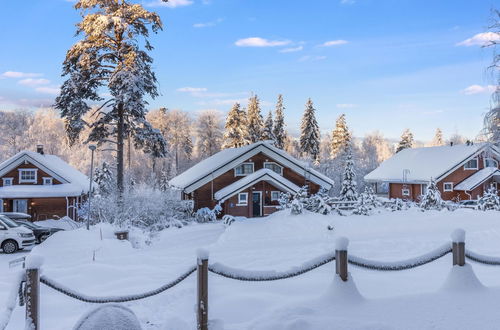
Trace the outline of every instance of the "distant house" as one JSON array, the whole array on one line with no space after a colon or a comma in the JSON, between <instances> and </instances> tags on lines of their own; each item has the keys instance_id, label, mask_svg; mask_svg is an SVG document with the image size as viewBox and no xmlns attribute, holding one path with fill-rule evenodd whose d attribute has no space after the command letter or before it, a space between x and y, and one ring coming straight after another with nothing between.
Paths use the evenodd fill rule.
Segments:
<instances>
[{"instance_id":1,"label":"distant house","mask_svg":"<svg viewBox=\"0 0 500 330\"><path fill-rule=\"evenodd\" d=\"M40 220L49 219L55 216L61 217L66 216L76 219L77 215L77 209L82 200L83 195L87 194L89 187L89 178L68 164L57 156L44 154L42 146L37 146L37 152L27 151L22 151L0 164L0 212L21 212L30 214L33 220Z\"/></svg>"},{"instance_id":2,"label":"distant house","mask_svg":"<svg viewBox=\"0 0 500 330\"><path fill-rule=\"evenodd\" d=\"M268 215L274 212L279 204L278 200L281 192L295 194L302 186L307 185L311 193L315 193L322 187L328 190L332 188L333 181L282 150L275 147L267 140L242 147L226 149L202 161L171 180L169 185L176 187L182 191L182 199L193 201L195 210L206 207L211 208L220 203L224 213L235 216L256 217Z\"/></svg>"},{"instance_id":3,"label":"distant house","mask_svg":"<svg viewBox=\"0 0 500 330\"><path fill-rule=\"evenodd\" d=\"M470 144L405 149L397 153L392 157L384 162L376 169L364 177L365 181L369 183L384 183L389 184L388 197L412 200L417 200L426 190L427 185L431 178L435 180L444 200L463 200L476 199L484 194L485 190L491 185L498 186L500 181L500 172L499 168L500 158L500 153L498 149L490 144L482 143L477 144L469 143Z\"/></svg>"}]
</instances>

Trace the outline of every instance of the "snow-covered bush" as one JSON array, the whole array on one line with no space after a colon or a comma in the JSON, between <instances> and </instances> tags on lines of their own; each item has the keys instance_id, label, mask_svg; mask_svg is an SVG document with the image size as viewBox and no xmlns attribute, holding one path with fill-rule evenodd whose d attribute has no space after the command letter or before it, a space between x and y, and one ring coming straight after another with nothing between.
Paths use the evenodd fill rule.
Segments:
<instances>
[{"instance_id":1,"label":"snow-covered bush","mask_svg":"<svg viewBox=\"0 0 500 330\"><path fill-rule=\"evenodd\" d=\"M280 194L279 201L279 209L282 210L287 209L291 207L291 203L292 197L290 193L285 193L281 192Z\"/></svg>"},{"instance_id":2,"label":"snow-covered bush","mask_svg":"<svg viewBox=\"0 0 500 330\"><path fill-rule=\"evenodd\" d=\"M294 199L291 204L291 209L290 213L294 215L302 214L303 210L303 204L298 200L300 199Z\"/></svg>"},{"instance_id":3,"label":"snow-covered bush","mask_svg":"<svg viewBox=\"0 0 500 330\"><path fill-rule=\"evenodd\" d=\"M401 199L397 198L390 201L392 202L389 207L391 211L400 211L405 209L406 207L405 203Z\"/></svg>"},{"instance_id":4,"label":"snow-covered bush","mask_svg":"<svg viewBox=\"0 0 500 330\"><path fill-rule=\"evenodd\" d=\"M496 188L492 185L491 185L481 198L478 201L477 209L482 210L500 210L500 197L498 196L498 192Z\"/></svg>"},{"instance_id":5,"label":"snow-covered bush","mask_svg":"<svg viewBox=\"0 0 500 330\"><path fill-rule=\"evenodd\" d=\"M326 215L331 213L332 209L332 198L328 194L327 190L321 187L317 194L315 194L309 197L307 205L307 210L317 213Z\"/></svg>"},{"instance_id":6,"label":"snow-covered bush","mask_svg":"<svg viewBox=\"0 0 500 330\"><path fill-rule=\"evenodd\" d=\"M235 223L235 217L231 215L224 215L222 218L223 224L227 226L230 226L234 221Z\"/></svg>"},{"instance_id":7,"label":"snow-covered bush","mask_svg":"<svg viewBox=\"0 0 500 330\"><path fill-rule=\"evenodd\" d=\"M205 207L197 210L195 216L197 222L202 223L211 222L215 221L217 217L216 212L207 207Z\"/></svg>"},{"instance_id":8,"label":"snow-covered bush","mask_svg":"<svg viewBox=\"0 0 500 330\"><path fill-rule=\"evenodd\" d=\"M353 214L364 215L369 215L371 210L372 210L378 206L378 203L371 187L367 186L366 186L364 192L359 195L357 203L353 212Z\"/></svg>"},{"instance_id":9,"label":"snow-covered bush","mask_svg":"<svg viewBox=\"0 0 500 330\"><path fill-rule=\"evenodd\" d=\"M441 197L441 194L437 187L436 183L432 178L428 186L426 193L422 195L421 200L419 206L424 210L441 210L445 205Z\"/></svg>"}]
</instances>

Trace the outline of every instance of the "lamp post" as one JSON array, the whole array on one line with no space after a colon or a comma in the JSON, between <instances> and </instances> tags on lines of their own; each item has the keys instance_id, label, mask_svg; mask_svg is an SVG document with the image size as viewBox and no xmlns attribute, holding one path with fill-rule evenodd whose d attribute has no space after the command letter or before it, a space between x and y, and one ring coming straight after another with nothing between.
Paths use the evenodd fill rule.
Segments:
<instances>
[{"instance_id":1,"label":"lamp post","mask_svg":"<svg viewBox=\"0 0 500 330\"><path fill-rule=\"evenodd\" d=\"M94 156L94 152L96 149L96 145L91 144L90 146L89 144L89 148L91 151L91 157L90 176L89 190L88 199L88 210L86 228L88 231L90 227L90 222L91 202L92 193L93 173L93 166Z\"/></svg>"}]
</instances>

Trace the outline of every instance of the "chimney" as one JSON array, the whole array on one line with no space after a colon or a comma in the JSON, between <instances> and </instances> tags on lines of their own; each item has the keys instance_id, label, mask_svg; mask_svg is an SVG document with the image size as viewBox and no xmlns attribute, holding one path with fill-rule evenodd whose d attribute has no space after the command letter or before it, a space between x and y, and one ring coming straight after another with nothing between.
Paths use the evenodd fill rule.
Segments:
<instances>
[{"instance_id":1,"label":"chimney","mask_svg":"<svg viewBox=\"0 0 500 330\"><path fill-rule=\"evenodd\" d=\"M37 153L38 153L42 155L44 155L43 145L42 144L38 144L36 148Z\"/></svg>"}]
</instances>

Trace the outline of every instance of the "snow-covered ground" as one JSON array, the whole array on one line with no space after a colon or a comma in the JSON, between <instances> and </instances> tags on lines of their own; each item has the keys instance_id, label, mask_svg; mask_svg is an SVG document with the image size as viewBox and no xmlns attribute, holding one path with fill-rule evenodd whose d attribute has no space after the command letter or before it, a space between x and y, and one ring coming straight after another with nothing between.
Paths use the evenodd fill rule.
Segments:
<instances>
[{"instance_id":1,"label":"snow-covered ground","mask_svg":"<svg viewBox=\"0 0 500 330\"><path fill-rule=\"evenodd\" d=\"M123 295L148 291L169 282L195 264L197 248L202 247L210 250L210 263L218 262L232 267L250 270L269 270L284 271L334 250L336 236L345 236L350 239L349 252L359 257L384 261L397 261L421 255L449 242L451 232L458 227L466 230L467 248L485 255L500 256L500 213L469 210L422 212L416 209L398 212L385 212L371 216L324 216L313 214L290 216L284 211L266 218L238 221L226 228L221 224L203 224L162 231L150 245L141 244L141 237L134 233L137 249L129 243L115 240L110 226L95 227L88 233L84 228L57 233L31 252L44 256L43 274L77 291L94 296ZM484 266L472 262L470 267L452 270L450 255L413 270L390 272L373 271L350 266L351 283L347 284L334 281L334 262L295 278L269 282L242 282L209 274L209 318L217 321L221 329L287 329L291 330L334 329L498 329L500 322L497 306L500 299L500 266ZM195 329L195 274L168 291L147 299L123 304L137 314L144 329L179 330ZM76 301L42 285L41 300L42 329L61 330L71 329L80 317L96 306ZM8 261L23 255L0 255L0 307L5 303L16 271L8 269ZM24 309L17 306L8 329L23 329ZM473 271L483 286L470 284L462 290L457 289L462 277L470 281ZM330 225L335 226L333 231L326 229Z\"/></svg>"}]
</instances>

